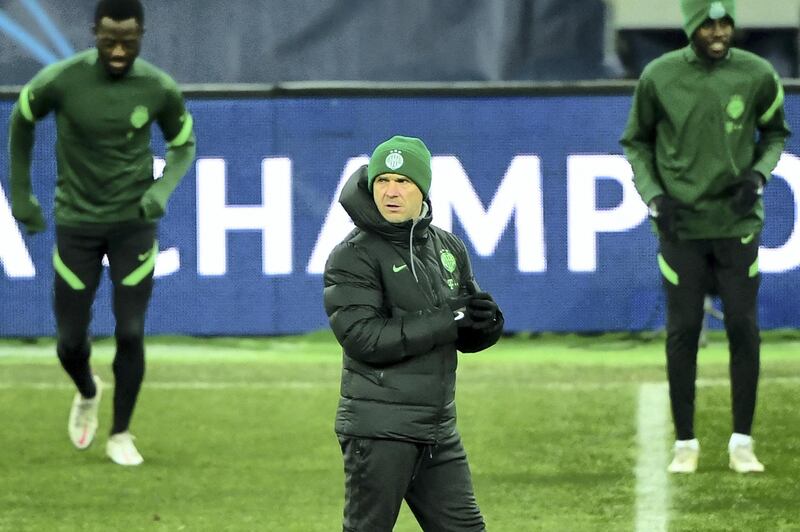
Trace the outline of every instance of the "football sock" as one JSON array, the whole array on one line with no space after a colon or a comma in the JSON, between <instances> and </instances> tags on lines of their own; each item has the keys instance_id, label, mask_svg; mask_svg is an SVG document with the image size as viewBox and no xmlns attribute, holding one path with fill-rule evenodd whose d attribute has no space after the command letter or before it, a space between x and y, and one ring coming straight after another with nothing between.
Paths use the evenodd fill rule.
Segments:
<instances>
[{"instance_id":1,"label":"football sock","mask_svg":"<svg viewBox=\"0 0 800 532\"><path fill-rule=\"evenodd\" d=\"M125 341L118 340L117 352L113 364L113 368L115 379L115 388L113 406L113 422L111 434L124 432L128 429L138 395L144 375L145 367L143 339Z\"/></svg>"}]
</instances>

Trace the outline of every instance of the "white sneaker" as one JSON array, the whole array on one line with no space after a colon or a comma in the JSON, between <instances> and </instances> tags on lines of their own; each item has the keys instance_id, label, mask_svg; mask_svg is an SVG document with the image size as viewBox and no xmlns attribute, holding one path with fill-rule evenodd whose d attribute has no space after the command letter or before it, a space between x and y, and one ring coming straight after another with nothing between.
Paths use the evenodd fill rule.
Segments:
<instances>
[{"instance_id":1,"label":"white sneaker","mask_svg":"<svg viewBox=\"0 0 800 532\"><path fill-rule=\"evenodd\" d=\"M696 439L685 441L676 441L673 449L674 455L673 459L666 470L670 473L694 473L697 469L699 454L699 444Z\"/></svg>"},{"instance_id":2,"label":"white sneaker","mask_svg":"<svg viewBox=\"0 0 800 532\"><path fill-rule=\"evenodd\" d=\"M112 461L120 465L127 466L136 466L143 463L143 459L132 441L136 438L127 431L111 435L106 446L106 454L110 457Z\"/></svg>"},{"instance_id":3,"label":"white sneaker","mask_svg":"<svg viewBox=\"0 0 800 532\"><path fill-rule=\"evenodd\" d=\"M93 441L98 427L98 414L99 406L102 394L102 383L98 376L93 375L93 379L96 387L96 393L94 397L86 399L78 391L73 399L68 422L68 431L70 439L76 448L83 450L89 447Z\"/></svg>"},{"instance_id":4,"label":"white sneaker","mask_svg":"<svg viewBox=\"0 0 800 532\"><path fill-rule=\"evenodd\" d=\"M729 449L729 467L738 473L764 472L765 468L763 464L758 460L754 453L752 443L748 444L744 444L736 445Z\"/></svg>"}]
</instances>

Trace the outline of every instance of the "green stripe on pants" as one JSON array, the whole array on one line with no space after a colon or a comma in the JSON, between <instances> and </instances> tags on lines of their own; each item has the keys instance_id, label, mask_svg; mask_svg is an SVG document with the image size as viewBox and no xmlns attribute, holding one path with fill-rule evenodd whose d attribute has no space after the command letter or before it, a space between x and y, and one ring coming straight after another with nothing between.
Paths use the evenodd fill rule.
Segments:
<instances>
[{"instance_id":1,"label":"green stripe on pants","mask_svg":"<svg viewBox=\"0 0 800 532\"><path fill-rule=\"evenodd\" d=\"M679 277L676 271L672 269L660 253L659 253L657 257L660 270L665 279L673 285L678 286L679 284Z\"/></svg>"},{"instance_id":2,"label":"green stripe on pants","mask_svg":"<svg viewBox=\"0 0 800 532\"><path fill-rule=\"evenodd\" d=\"M155 240L151 251L145 261L132 272L122 280L122 285L127 286L136 286L154 270L156 258L158 254L158 240Z\"/></svg>"},{"instance_id":3,"label":"green stripe on pants","mask_svg":"<svg viewBox=\"0 0 800 532\"><path fill-rule=\"evenodd\" d=\"M759 271L759 260L757 256L754 262L753 262L749 268L749 272L748 273L750 278L756 277L758 275Z\"/></svg>"},{"instance_id":4,"label":"green stripe on pants","mask_svg":"<svg viewBox=\"0 0 800 532\"><path fill-rule=\"evenodd\" d=\"M74 290L81 290L85 289L85 285L76 274L67 267L62 260L56 247L53 256L53 261L54 269L63 280Z\"/></svg>"}]
</instances>

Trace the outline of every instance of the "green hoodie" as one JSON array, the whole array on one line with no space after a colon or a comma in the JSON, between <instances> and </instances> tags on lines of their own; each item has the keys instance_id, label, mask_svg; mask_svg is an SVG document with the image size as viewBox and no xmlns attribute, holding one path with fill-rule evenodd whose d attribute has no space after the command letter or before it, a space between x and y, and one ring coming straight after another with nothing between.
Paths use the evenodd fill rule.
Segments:
<instances>
[{"instance_id":1,"label":"green hoodie","mask_svg":"<svg viewBox=\"0 0 800 532\"><path fill-rule=\"evenodd\" d=\"M680 239L742 237L760 231L763 225L763 204L760 200L753 211L741 216L734 213L731 207L735 186L741 182L743 173L752 167L768 180L780 157L790 131L785 121L783 105L784 93L777 74L767 61L744 50L733 48L725 59L712 63L699 57L690 46L664 55L650 63L642 73L635 92L626 128L621 139L625 154L633 169L635 186L646 204L656 196L666 194L693 207L693 211L678 229Z\"/></svg>"}]
</instances>

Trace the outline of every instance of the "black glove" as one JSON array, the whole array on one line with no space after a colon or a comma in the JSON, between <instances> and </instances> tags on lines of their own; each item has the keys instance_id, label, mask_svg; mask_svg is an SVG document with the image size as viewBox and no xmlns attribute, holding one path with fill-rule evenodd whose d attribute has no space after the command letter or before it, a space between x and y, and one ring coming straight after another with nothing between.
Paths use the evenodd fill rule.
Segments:
<instances>
[{"instance_id":1,"label":"black glove","mask_svg":"<svg viewBox=\"0 0 800 532\"><path fill-rule=\"evenodd\" d=\"M678 227L680 224L684 215L692 210L691 207L664 194L655 197L651 200L649 205L650 211L650 217L654 220L659 231L666 240L676 240Z\"/></svg>"},{"instance_id":2,"label":"black glove","mask_svg":"<svg viewBox=\"0 0 800 532\"><path fill-rule=\"evenodd\" d=\"M31 235L42 232L46 229L46 223L44 219L40 205L35 196L31 195L24 201L12 201L12 214L16 220L20 222L25 228L27 233Z\"/></svg>"},{"instance_id":3,"label":"black glove","mask_svg":"<svg viewBox=\"0 0 800 532\"><path fill-rule=\"evenodd\" d=\"M471 327L473 323L467 311L467 306L471 298L471 295L462 295L455 298L451 298L446 301L453 314L454 320L459 328L466 327Z\"/></svg>"},{"instance_id":4,"label":"black glove","mask_svg":"<svg viewBox=\"0 0 800 532\"><path fill-rule=\"evenodd\" d=\"M493 326L496 322L498 307L489 293L480 291L472 295L467 305L467 315L473 323L473 329L484 329Z\"/></svg>"},{"instance_id":5,"label":"black glove","mask_svg":"<svg viewBox=\"0 0 800 532\"><path fill-rule=\"evenodd\" d=\"M140 200L140 214L143 219L149 222L155 222L164 216L166 208L166 198L161 197L164 193L160 194L151 187L149 190L147 190Z\"/></svg>"},{"instance_id":6,"label":"black glove","mask_svg":"<svg viewBox=\"0 0 800 532\"><path fill-rule=\"evenodd\" d=\"M752 211L756 204L763 194L764 182L764 178L758 171L751 169L744 172L740 177L740 182L736 187L733 196L732 210L739 215L744 215Z\"/></svg>"}]
</instances>

